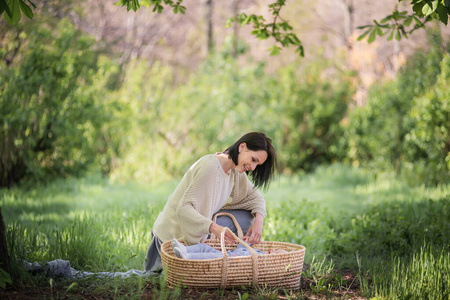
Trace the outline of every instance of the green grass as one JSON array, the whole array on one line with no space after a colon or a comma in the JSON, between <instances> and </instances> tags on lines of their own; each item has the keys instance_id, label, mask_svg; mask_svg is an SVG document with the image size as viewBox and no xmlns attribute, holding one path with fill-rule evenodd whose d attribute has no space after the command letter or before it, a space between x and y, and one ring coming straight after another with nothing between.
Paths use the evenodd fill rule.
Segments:
<instances>
[{"instance_id":1,"label":"green grass","mask_svg":"<svg viewBox=\"0 0 450 300\"><path fill-rule=\"evenodd\" d=\"M151 226L162 208L173 184L169 183L165 185L151 188L147 186L131 184L127 185L111 184L107 181L96 176L79 180L59 181L46 187L26 191L18 189L3 190L1 194L1 204L5 223L8 224L12 248L10 252L18 258L33 261L44 262L58 258L70 259L72 266L90 271L111 270L123 270L129 268L142 269L142 264L150 238Z\"/></svg>"},{"instance_id":2,"label":"green grass","mask_svg":"<svg viewBox=\"0 0 450 300\"><path fill-rule=\"evenodd\" d=\"M319 168L313 175L280 176L264 194L267 202L264 239L297 243L307 247L305 277L311 283L309 293L327 296L332 289L344 290L339 269L350 268L358 272L362 293L368 297L400 299L406 298L417 299L423 298L448 299L449 277L450 214L448 185L433 188L423 186L411 187L389 174L373 174L368 171L337 164L332 166ZM41 263L58 258L70 260L72 267L87 271L126 271L130 269L142 269L153 223L178 181L174 180L157 186L112 183L100 177L92 176L87 178L58 181L47 186L28 189L0 190L0 203L7 228L7 240L14 267L12 275L16 280L33 281L20 267L20 260L37 261ZM114 299L120 294L125 298L139 297L147 283L131 278L132 284L116 280L112 283L80 282L80 286L92 292L114 291ZM162 282L150 282L155 287L153 294L165 298L177 298L180 291L168 291ZM256 290L251 296L263 297L274 291Z\"/></svg>"},{"instance_id":3,"label":"green grass","mask_svg":"<svg viewBox=\"0 0 450 300\"><path fill-rule=\"evenodd\" d=\"M431 246L421 248L405 259L398 256L393 257L382 264L375 264L371 261L371 268L362 272L360 276L363 289L368 296L391 299L449 299L450 295L450 253L442 248L438 250Z\"/></svg>"},{"instance_id":4,"label":"green grass","mask_svg":"<svg viewBox=\"0 0 450 300\"><path fill-rule=\"evenodd\" d=\"M311 202L318 203L322 207L332 211L334 216L352 214L374 204L396 201L415 201L425 199L438 199L450 193L450 185L435 187L427 187L423 185L411 186L400 180L391 173L374 173L369 170L353 168L340 164L335 164L330 166L320 167L312 174L308 175L279 176L271 185L269 191L264 193L269 205L273 203L296 201L306 199Z\"/></svg>"}]
</instances>

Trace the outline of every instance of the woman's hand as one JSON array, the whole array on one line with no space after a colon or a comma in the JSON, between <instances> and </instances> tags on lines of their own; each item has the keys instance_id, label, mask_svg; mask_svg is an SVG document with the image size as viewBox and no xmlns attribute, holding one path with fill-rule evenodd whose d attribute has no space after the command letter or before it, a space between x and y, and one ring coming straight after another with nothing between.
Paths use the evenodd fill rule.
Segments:
<instances>
[{"instance_id":1,"label":"woman's hand","mask_svg":"<svg viewBox=\"0 0 450 300\"><path fill-rule=\"evenodd\" d=\"M263 227L263 220L264 218L262 214L258 213L256 213L255 219L252 225L248 230L244 238L244 242L245 241L250 245L257 244L261 242L262 233Z\"/></svg>"},{"instance_id":2,"label":"woman's hand","mask_svg":"<svg viewBox=\"0 0 450 300\"><path fill-rule=\"evenodd\" d=\"M217 224L218 223L212 222L209 229L210 233L216 234L215 235L216 237L220 239L221 235L221 233L224 227ZM235 238L228 232L230 231L225 231L225 237L224 235L225 243L226 244L232 244L236 242Z\"/></svg>"}]
</instances>

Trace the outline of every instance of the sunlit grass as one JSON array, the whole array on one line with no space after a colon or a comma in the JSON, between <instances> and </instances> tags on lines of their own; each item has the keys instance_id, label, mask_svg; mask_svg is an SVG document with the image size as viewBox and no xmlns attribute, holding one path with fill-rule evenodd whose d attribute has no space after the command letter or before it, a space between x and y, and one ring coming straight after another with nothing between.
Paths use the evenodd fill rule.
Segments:
<instances>
[{"instance_id":1,"label":"sunlit grass","mask_svg":"<svg viewBox=\"0 0 450 300\"><path fill-rule=\"evenodd\" d=\"M450 254L447 249L437 249L431 246L421 248L419 252L413 253L411 257L406 258L392 257L387 263L381 264L373 264L369 271L362 271L360 276L361 280L363 293L369 296L384 299L448 299L450 295ZM369 277L372 282L368 281Z\"/></svg>"},{"instance_id":2,"label":"sunlit grass","mask_svg":"<svg viewBox=\"0 0 450 300\"><path fill-rule=\"evenodd\" d=\"M330 166L324 166L320 167L312 174L305 174L289 176L279 176L272 184L269 191L263 192L269 205L283 201L298 201L305 199L312 202L316 202L325 207L337 217L352 214L370 205L379 203L397 201L416 201L422 199L438 199L450 194L450 185L444 185L437 187L427 187L423 185L411 186L406 183L391 173L376 174L364 169L353 168L349 166L340 164L335 164Z\"/></svg>"},{"instance_id":3,"label":"sunlit grass","mask_svg":"<svg viewBox=\"0 0 450 300\"><path fill-rule=\"evenodd\" d=\"M2 190L0 203L9 234L14 243L10 243L10 252L14 258L44 263L57 258L70 260L73 267L89 271L100 271L111 270L122 271L133 268L142 269L144 258L151 236L151 227L173 187L173 183L153 187L135 184L122 185L112 184L107 180L95 177L76 180L59 181L45 187L26 191L20 189Z\"/></svg>"}]
</instances>

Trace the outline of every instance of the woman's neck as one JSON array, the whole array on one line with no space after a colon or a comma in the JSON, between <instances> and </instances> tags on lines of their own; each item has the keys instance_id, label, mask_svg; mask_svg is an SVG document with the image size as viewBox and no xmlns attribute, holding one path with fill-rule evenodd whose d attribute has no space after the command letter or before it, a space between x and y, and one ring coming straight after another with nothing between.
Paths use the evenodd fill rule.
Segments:
<instances>
[{"instance_id":1,"label":"woman's neck","mask_svg":"<svg viewBox=\"0 0 450 300\"><path fill-rule=\"evenodd\" d=\"M216 153L216 155L222 167L225 174L229 175L229 171L234 168L236 167L232 160L228 157L228 154L220 153Z\"/></svg>"}]
</instances>

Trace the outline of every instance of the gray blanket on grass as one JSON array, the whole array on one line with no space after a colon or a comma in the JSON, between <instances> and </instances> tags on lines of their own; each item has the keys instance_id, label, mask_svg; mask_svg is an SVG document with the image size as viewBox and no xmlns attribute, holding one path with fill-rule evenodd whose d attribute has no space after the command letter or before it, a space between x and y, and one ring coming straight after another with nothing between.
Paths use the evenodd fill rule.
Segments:
<instances>
[{"instance_id":1,"label":"gray blanket on grass","mask_svg":"<svg viewBox=\"0 0 450 300\"><path fill-rule=\"evenodd\" d=\"M34 273L44 273L50 277L64 277L83 278L91 276L94 276L106 278L127 278L133 275L138 276L147 277L148 273L139 270L133 269L126 272L99 272L93 273L91 272L79 271L71 267L69 261L60 259L57 259L52 261L48 262L43 266L36 262L31 263L25 261L24 264L27 271Z\"/></svg>"}]
</instances>

